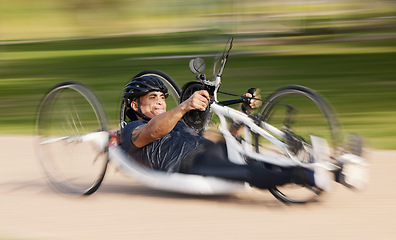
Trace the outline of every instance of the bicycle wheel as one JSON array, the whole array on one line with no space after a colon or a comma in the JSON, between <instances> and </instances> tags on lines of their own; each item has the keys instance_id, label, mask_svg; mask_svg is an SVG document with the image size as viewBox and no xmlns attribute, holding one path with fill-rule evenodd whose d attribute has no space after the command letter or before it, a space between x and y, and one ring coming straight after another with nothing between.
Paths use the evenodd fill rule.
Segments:
<instances>
[{"instance_id":1,"label":"bicycle wheel","mask_svg":"<svg viewBox=\"0 0 396 240\"><path fill-rule=\"evenodd\" d=\"M168 90L168 94L169 94L168 98L166 99L167 109L171 109L177 106L178 105L181 92L181 90L177 83L168 75L166 73L156 70L146 70L137 74L134 78L138 77L147 76L154 76L161 80L164 83ZM120 121L120 125L122 129L127 123L126 116L127 105L126 107L125 102L121 102Z\"/></svg>"},{"instance_id":2,"label":"bicycle wheel","mask_svg":"<svg viewBox=\"0 0 396 240\"><path fill-rule=\"evenodd\" d=\"M258 152L265 151L269 151L278 154L296 156L302 162L309 162L311 158L312 146L310 136L313 135L326 139L331 149L331 155L335 157L339 143L339 127L335 117L329 105L315 92L305 87L292 85L281 88L276 91L267 98L264 102L260 112L260 119L281 130L285 133L285 139L279 139L288 145L287 152L271 144L263 138L256 135L254 139L255 150ZM313 201L321 192L320 190L312 187L306 187L294 184L288 184L284 186L272 188L268 190L278 199L287 203L303 203Z\"/></svg>"},{"instance_id":3,"label":"bicycle wheel","mask_svg":"<svg viewBox=\"0 0 396 240\"><path fill-rule=\"evenodd\" d=\"M107 168L108 158L108 149L107 149L109 137L106 131L107 125L105 114L99 102L92 92L81 84L73 82L64 82L57 85L48 92L41 102L37 115L36 130L38 137L37 148L40 162L44 173L51 187L60 193L84 195L88 195L94 193L99 187L104 177Z\"/></svg>"}]
</instances>

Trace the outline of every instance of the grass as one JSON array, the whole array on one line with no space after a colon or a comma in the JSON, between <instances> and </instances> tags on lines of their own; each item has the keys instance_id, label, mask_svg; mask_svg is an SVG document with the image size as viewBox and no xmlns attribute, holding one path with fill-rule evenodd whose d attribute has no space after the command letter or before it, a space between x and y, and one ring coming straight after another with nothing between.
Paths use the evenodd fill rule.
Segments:
<instances>
[{"instance_id":1,"label":"grass","mask_svg":"<svg viewBox=\"0 0 396 240\"><path fill-rule=\"evenodd\" d=\"M188 33L113 37L0 45L1 68L0 73L0 134L33 134L36 109L43 95L54 85L62 81L73 80L83 83L92 89L102 102L112 127L117 127L118 109L121 91L125 83L138 72L148 69L162 70L172 76L180 86L195 79L188 69L189 58L161 59L150 59L150 57L182 55L211 54L222 48L224 37L205 33ZM231 56L224 73L222 90L241 94L249 87L258 87L262 89L262 96L267 95L279 87L289 84L297 84L306 86L316 90L332 103L346 131L353 131L363 135L371 147L391 149L396 149L396 82L395 78L396 44L394 39L366 41L314 42L310 44L293 43L294 39L283 39L289 44L276 44L266 45L259 42L252 46L246 43L247 36L237 36ZM234 54L245 51L275 51L271 54ZM211 73L212 58L207 56L207 75Z\"/></svg>"}]
</instances>

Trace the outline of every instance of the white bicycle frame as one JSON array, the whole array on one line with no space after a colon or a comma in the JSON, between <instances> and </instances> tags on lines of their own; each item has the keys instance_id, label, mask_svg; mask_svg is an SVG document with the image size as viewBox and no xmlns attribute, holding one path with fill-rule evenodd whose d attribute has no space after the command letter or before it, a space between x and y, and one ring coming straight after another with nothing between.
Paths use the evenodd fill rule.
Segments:
<instances>
[{"instance_id":1,"label":"white bicycle frame","mask_svg":"<svg viewBox=\"0 0 396 240\"><path fill-rule=\"evenodd\" d=\"M214 93L214 101L210 106L211 112L218 116L220 122L218 130L223 136L226 142L229 159L231 161L238 164L246 164L246 157L281 167L302 166L306 168L312 168L312 164L308 163L303 163L294 155L290 153L287 145L276 137L283 139L285 138L285 133L277 128L267 123L262 121L259 126L246 114L229 107L220 105L218 102L217 93L221 83L221 76L218 75L214 81L202 81L206 84L215 87ZM251 132L260 135L281 149L286 154L284 155L263 153L258 153L253 150L251 141ZM243 123L245 140L241 143L234 137L228 129L228 126L226 118L232 119L233 122ZM325 139L319 140L318 137L312 136L316 140L312 140L319 145L319 141L323 142ZM322 144L320 145L326 144L328 142Z\"/></svg>"},{"instance_id":2,"label":"white bicycle frame","mask_svg":"<svg viewBox=\"0 0 396 240\"><path fill-rule=\"evenodd\" d=\"M224 137L227 145L228 155L232 162L240 164L245 164L245 158L247 157L268 163L284 167L295 166L301 163L291 155L289 153L289 158L274 154L258 153L253 150L250 140L250 131L259 134L283 150L287 153L287 145L269 133L270 132L280 137L284 137L284 133L276 128L266 123L262 123L263 129L254 123L254 121L245 114L226 106L222 106L216 103L211 103L211 111L219 117L220 123L218 130ZM242 123L244 126L244 134L246 140L241 143L232 135L228 129L228 126L226 118L229 118L236 122Z\"/></svg>"}]
</instances>

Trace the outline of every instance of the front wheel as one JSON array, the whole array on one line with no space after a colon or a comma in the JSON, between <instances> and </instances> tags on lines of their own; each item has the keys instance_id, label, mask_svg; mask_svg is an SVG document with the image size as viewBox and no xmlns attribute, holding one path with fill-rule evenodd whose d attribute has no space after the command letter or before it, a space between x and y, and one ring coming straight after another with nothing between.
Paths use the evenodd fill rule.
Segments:
<instances>
[{"instance_id":1,"label":"front wheel","mask_svg":"<svg viewBox=\"0 0 396 240\"><path fill-rule=\"evenodd\" d=\"M52 88L42 100L37 115L36 130L38 137L37 149L42 169L50 185L59 192L67 194L88 195L94 193L99 187L105 175L108 161L108 152L107 148L109 139L106 131L107 123L105 114L98 100L90 90L81 84L74 82L63 82Z\"/></svg>"},{"instance_id":2,"label":"front wheel","mask_svg":"<svg viewBox=\"0 0 396 240\"><path fill-rule=\"evenodd\" d=\"M293 85L281 88L276 91L267 98L264 102L260 112L260 119L265 122L283 131L286 137L280 140L286 143L288 146L287 152L277 147L258 136L253 137L256 152L269 151L276 154L296 156L301 162L310 162L312 146L310 136L313 135L326 139L332 151L331 156L335 157L339 143L339 127L336 119L329 105L315 92L310 89L300 86ZM315 200L321 191L314 188L306 187L294 184L289 184L284 186L272 188L268 190L278 199L287 203L303 203Z\"/></svg>"}]
</instances>

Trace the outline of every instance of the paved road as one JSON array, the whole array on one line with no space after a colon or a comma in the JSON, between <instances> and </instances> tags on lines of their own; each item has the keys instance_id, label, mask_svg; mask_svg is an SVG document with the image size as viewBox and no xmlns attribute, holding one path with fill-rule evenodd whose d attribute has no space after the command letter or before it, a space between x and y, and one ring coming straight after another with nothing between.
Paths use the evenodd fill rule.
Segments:
<instances>
[{"instance_id":1,"label":"paved road","mask_svg":"<svg viewBox=\"0 0 396 240\"><path fill-rule=\"evenodd\" d=\"M0 239L71 239L75 240L86 239L243 239L316 239L360 239L396 239L396 163L396 153L391 151L367 151L367 156L372 164L370 184L364 192L353 192L337 184L332 193L324 196L321 202L300 206L287 206L279 202L268 193L260 191L242 192L227 196L195 197L152 190L140 185L111 168L101 188L91 197L67 197L56 194L47 186L38 167L33 145L33 138L24 136L0 136L0 143L2 155L0 169Z\"/></svg>"}]
</instances>

